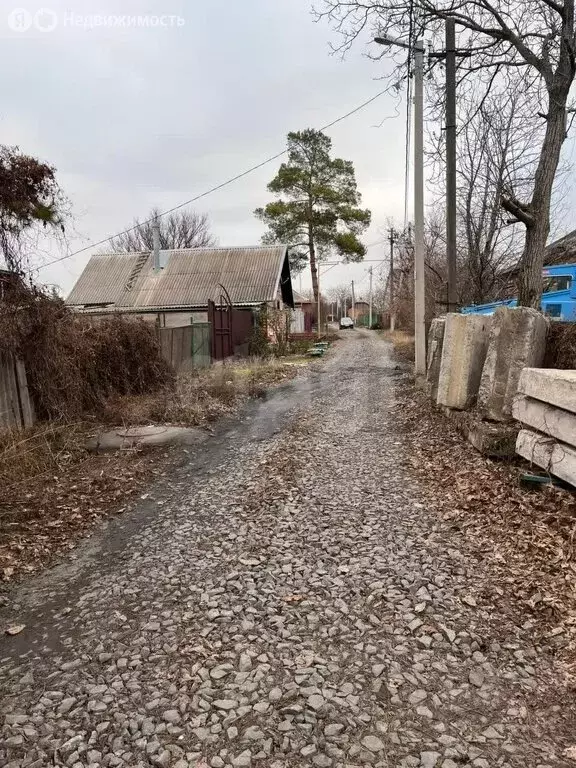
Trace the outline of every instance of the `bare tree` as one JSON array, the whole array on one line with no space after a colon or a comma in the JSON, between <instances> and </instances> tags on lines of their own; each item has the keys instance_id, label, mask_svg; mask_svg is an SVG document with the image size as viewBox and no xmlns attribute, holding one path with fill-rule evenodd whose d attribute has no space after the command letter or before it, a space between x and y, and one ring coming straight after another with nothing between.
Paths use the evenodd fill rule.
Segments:
<instances>
[{"instance_id":1,"label":"bare tree","mask_svg":"<svg viewBox=\"0 0 576 768\"><path fill-rule=\"evenodd\" d=\"M349 305L351 304L351 283L346 283L328 288L324 293L328 301L339 303L343 309L345 302Z\"/></svg>"},{"instance_id":2,"label":"bare tree","mask_svg":"<svg viewBox=\"0 0 576 768\"><path fill-rule=\"evenodd\" d=\"M525 239L521 263L519 301L521 305L540 307L543 255L550 228L550 207L553 184L567 131L568 99L576 71L576 53L574 11L575 0L435 0L316 0L322 8L316 12L318 17L328 17L343 36L340 48L347 48L366 31L403 38L421 36L424 29L431 33L434 45L441 48L444 21L448 17L455 18L459 31L459 48L467 49L470 55L460 63L463 71L483 85L483 96L487 94L500 74L521 70L535 83L534 93L537 97L532 111L543 121L542 139L538 142L537 160L530 197L522 197L522 191L506 187L501 196L501 204L511 217L525 225Z\"/></svg>"},{"instance_id":3,"label":"bare tree","mask_svg":"<svg viewBox=\"0 0 576 768\"><path fill-rule=\"evenodd\" d=\"M384 283L383 292L385 303L389 311L393 311L399 328L414 330L414 248L411 227L407 229L402 232L396 244L395 251L394 273L392 277L388 274ZM428 321L446 309L447 301L447 281L444 220L438 211L432 210L425 222L424 236L426 281L425 314ZM389 279L394 280L394 304L390 305Z\"/></svg>"},{"instance_id":4,"label":"bare tree","mask_svg":"<svg viewBox=\"0 0 576 768\"><path fill-rule=\"evenodd\" d=\"M210 247L216 245L216 241L210 232L209 220L206 214L199 214L193 211L181 210L159 217L160 235L160 246L162 250ZM145 221L134 220L132 228L124 233L110 239L110 248L116 252L136 252L153 250L153 219L160 214L160 210L154 207Z\"/></svg>"},{"instance_id":5,"label":"bare tree","mask_svg":"<svg viewBox=\"0 0 576 768\"><path fill-rule=\"evenodd\" d=\"M460 304L481 303L497 298L501 285L501 269L517 262L522 247L522 228L512 222L501 204L502 195L511 187L525 195L531 194L534 172L538 158L533 146L534 138L542 128L542 122L532 114L529 101L531 82L514 89L507 79L480 101L474 92L474 84L464 83L458 105L458 151L456 161L457 186L458 278L458 300ZM445 184L445 144L442 130L433 134L434 149L431 153L435 170L431 185L437 210L444 206ZM441 122L444 115L436 114L436 119ZM433 99L433 105L442 100Z\"/></svg>"}]
</instances>

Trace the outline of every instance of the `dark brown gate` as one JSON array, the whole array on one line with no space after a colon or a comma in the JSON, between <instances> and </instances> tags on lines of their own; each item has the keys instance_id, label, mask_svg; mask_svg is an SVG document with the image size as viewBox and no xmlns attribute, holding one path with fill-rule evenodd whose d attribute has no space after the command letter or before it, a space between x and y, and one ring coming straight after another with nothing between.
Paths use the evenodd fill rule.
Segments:
<instances>
[{"instance_id":1,"label":"dark brown gate","mask_svg":"<svg viewBox=\"0 0 576 768\"><path fill-rule=\"evenodd\" d=\"M233 311L231 302L228 293L224 287L220 285L222 292L219 298L218 304L211 300L208 303L208 319L211 325L211 342L212 360L223 360L234 355L233 340Z\"/></svg>"}]
</instances>

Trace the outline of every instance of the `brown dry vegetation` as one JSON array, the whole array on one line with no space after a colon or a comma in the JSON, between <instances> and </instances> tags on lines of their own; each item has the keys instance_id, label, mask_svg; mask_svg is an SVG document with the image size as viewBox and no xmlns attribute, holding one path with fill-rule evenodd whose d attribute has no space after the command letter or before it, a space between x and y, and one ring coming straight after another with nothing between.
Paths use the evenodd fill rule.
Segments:
<instances>
[{"instance_id":1,"label":"brown dry vegetation","mask_svg":"<svg viewBox=\"0 0 576 768\"><path fill-rule=\"evenodd\" d=\"M178 377L175 388L165 388L153 394L113 396L101 404L98 419L53 423L41 423L23 432L5 432L0 435L0 485L3 491L0 501L0 581L6 583L45 564L57 553L74 547L78 539L108 517L122 513L139 493L167 472L176 459L176 451L159 449L121 451L106 456L90 454L85 447L86 440L95 433L112 425L138 425L157 422L186 425L205 426L234 411L249 398L262 396L268 387L293 377L299 370L297 365L279 362L251 360L191 372Z\"/></svg>"},{"instance_id":2,"label":"brown dry vegetation","mask_svg":"<svg viewBox=\"0 0 576 768\"><path fill-rule=\"evenodd\" d=\"M116 315L97 323L92 323L90 319L73 313L63 303L39 292L22 288L0 304L0 349L15 353L25 364L29 388L38 418L42 420L79 420L87 414L97 415L111 396L150 393L174 384L174 372L162 357L154 330L143 322Z\"/></svg>"},{"instance_id":3,"label":"brown dry vegetation","mask_svg":"<svg viewBox=\"0 0 576 768\"><path fill-rule=\"evenodd\" d=\"M381 332L382 338L386 341L391 342L393 346L396 359L400 362L407 363L414 363L415 345L414 336L412 332L401 330L392 331L386 330Z\"/></svg>"},{"instance_id":4,"label":"brown dry vegetation","mask_svg":"<svg viewBox=\"0 0 576 768\"><path fill-rule=\"evenodd\" d=\"M576 645L576 494L551 486L539 491L525 490L519 486L520 463L489 460L477 453L457 431L454 425L428 401L424 394L407 385L401 393L394 413L406 436L408 466L429 498L431 504L454 529L460 531L476 557L489 574L486 598L504 606L512 595L519 600L525 612L517 621L538 620L538 625L544 628L542 641L553 645L569 659Z\"/></svg>"},{"instance_id":5,"label":"brown dry vegetation","mask_svg":"<svg viewBox=\"0 0 576 768\"><path fill-rule=\"evenodd\" d=\"M544 367L548 368L569 369L576 369L576 323L559 322L555 321L550 324L547 341Z\"/></svg>"},{"instance_id":6,"label":"brown dry vegetation","mask_svg":"<svg viewBox=\"0 0 576 768\"><path fill-rule=\"evenodd\" d=\"M295 365L275 359L263 360L254 358L249 360L215 365L208 369L199 369L180 374L177 378L175 387L163 390L155 394L141 397L123 396L109 399L102 413L104 423L136 425L159 422L187 426L203 426L233 411L246 399L262 396L268 386L276 384L293 377L299 368Z\"/></svg>"}]
</instances>

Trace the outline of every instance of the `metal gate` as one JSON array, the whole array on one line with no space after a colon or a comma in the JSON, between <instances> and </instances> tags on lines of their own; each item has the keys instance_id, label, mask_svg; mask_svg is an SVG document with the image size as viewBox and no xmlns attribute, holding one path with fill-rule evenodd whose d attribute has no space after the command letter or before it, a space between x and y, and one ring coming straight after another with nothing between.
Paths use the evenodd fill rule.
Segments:
<instances>
[{"instance_id":1,"label":"metal gate","mask_svg":"<svg viewBox=\"0 0 576 768\"><path fill-rule=\"evenodd\" d=\"M233 310L231 301L229 295L223 285L218 286L223 290L220 295L218 304L211 300L208 303L208 318L212 330L211 334L212 360L223 360L234 355L233 338Z\"/></svg>"}]
</instances>

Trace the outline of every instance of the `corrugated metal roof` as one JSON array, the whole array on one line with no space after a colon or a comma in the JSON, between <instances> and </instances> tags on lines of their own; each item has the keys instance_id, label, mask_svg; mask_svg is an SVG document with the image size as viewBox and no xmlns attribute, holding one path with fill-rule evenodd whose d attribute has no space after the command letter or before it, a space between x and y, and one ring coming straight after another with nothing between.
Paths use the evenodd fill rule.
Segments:
<instances>
[{"instance_id":1,"label":"corrugated metal roof","mask_svg":"<svg viewBox=\"0 0 576 768\"><path fill-rule=\"evenodd\" d=\"M544 252L544 266L551 266L561 264L569 264L576 263L576 229L547 245ZM520 260L513 265L502 270L500 274L515 276L520 270Z\"/></svg>"},{"instance_id":2,"label":"corrugated metal roof","mask_svg":"<svg viewBox=\"0 0 576 768\"><path fill-rule=\"evenodd\" d=\"M576 230L570 232L561 238L549 244L545 250L545 263L550 265L555 264L572 263L576 262Z\"/></svg>"},{"instance_id":3,"label":"corrugated metal roof","mask_svg":"<svg viewBox=\"0 0 576 768\"><path fill-rule=\"evenodd\" d=\"M133 273L146 255L138 253L129 253L127 254L97 254L91 257L83 272L66 300L68 304L74 305L97 304L115 304L123 295Z\"/></svg>"},{"instance_id":4,"label":"corrugated metal roof","mask_svg":"<svg viewBox=\"0 0 576 768\"><path fill-rule=\"evenodd\" d=\"M257 304L274 300L277 294L281 271L287 255L287 246L261 246L238 248L183 249L164 252L160 262L166 266L157 273L153 271L151 254L121 254L99 255L92 257L67 300L69 305L114 304L116 308L150 308L202 307L207 305L208 300L218 300L222 292L219 283L226 288L233 304Z\"/></svg>"}]
</instances>

